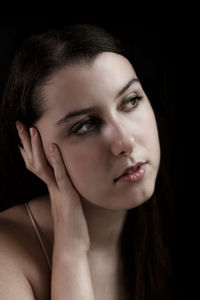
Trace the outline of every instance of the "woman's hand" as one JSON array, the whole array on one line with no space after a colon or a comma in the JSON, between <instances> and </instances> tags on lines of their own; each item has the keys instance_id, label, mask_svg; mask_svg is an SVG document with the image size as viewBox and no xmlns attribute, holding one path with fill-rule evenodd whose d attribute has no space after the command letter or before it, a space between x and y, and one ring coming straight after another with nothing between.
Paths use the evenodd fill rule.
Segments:
<instances>
[{"instance_id":1,"label":"woman's hand","mask_svg":"<svg viewBox=\"0 0 200 300\"><path fill-rule=\"evenodd\" d=\"M23 124L18 121L16 125L23 147L19 146L19 149L26 165L27 169L33 173L46 183L50 194L52 215L54 222L54 239L52 265L51 284L51 299L70 299L95 300L87 253L89 249L90 243L87 225L83 211L79 195L72 183L68 174L65 168L61 154L56 144L49 145L50 155L49 163L44 152L39 132L36 128L31 128L29 133Z\"/></svg>"},{"instance_id":2,"label":"woman's hand","mask_svg":"<svg viewBox=\"0 0 200 300\"><path fill-rule=\"evenodd\" d=\"M23 148L19 146L19 149L26 165L27 169L33 173L43 181L46 183L49 191L51 202L51 210L54 222L54 227L55 239L57 234L59 231L59 236L66 233L66 238L65 240L72 249L82 248L88 250L90 242L86 220L83 212L79 194L73 185L67 172L59 149L56 144L49 144L49 150L51 162L49 163L44 152L39 132L36 128L32 127L29 133L25 127L21 122L17 121L16 124L17 130L23 146Z\"/></svg>"}]
</instances>

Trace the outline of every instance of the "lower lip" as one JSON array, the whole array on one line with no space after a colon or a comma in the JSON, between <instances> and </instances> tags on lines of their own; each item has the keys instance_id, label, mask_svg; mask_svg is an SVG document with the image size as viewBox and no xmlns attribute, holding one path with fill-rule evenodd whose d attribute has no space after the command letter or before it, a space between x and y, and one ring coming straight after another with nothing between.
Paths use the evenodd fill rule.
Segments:
<instances>
[{"instance_id":1,"label":"lower lip","mask_svg":"<svg viewBox=\"0 0 200 300\"><path fill-rule=\"evenodd\" d=\"M139 168L138 170L131 174L121 177L118 181L123 182L132 182L132 183L140 181L143 177L144 177L146 168L146 164L142 164Z\"/></svg>"}]
</instances>

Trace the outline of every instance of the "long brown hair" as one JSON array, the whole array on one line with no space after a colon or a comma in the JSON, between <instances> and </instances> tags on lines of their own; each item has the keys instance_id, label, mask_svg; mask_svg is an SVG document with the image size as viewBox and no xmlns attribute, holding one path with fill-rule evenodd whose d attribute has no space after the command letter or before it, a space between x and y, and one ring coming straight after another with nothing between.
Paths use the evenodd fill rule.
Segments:
<instances>
[{"instance_id":1,"label":"long brown hair","mask_svg":"<svg viewBox=\"0 0 200 300\"><path fill-rule=\"evenodd\" d=\"M31 36L24 42L15 56L5 90L0 109L0 151L1 180L4 184L0 187L4 196L1 209L27 201L31 198L47 192L46 185L34 175L27 171L19 154L17 146L19 142L15 126L15 121L20 120L29 128L42 116L43 108L40 89L56 71L69 64L90 63L101 53L107 51L117 53L126 56L126 52L119 41L99 26L81 24L69 26L63 30L46 32ZM128 292L127 299L142 300L170 299L171 266L169 245L171 241L171 210L170 205L172 196L168 193L170 188L166 179L165 167L161 161L155 191L152 197L142 205L129 211L126 219L121 238L121 249L125 278L125 284Z\"/></svg>"},{"instance_id":2,"label":"long brown hair","mask_svg":"<svg viewBox=\"0 0 200 300\"><path fill-rule=\"evenodd\" d=\"M125 284L129 293L127 299L132 299L141 300L145 299L152 300L162 299L164 300L171 299L174 287L173 268L173 250L174 238L172 231L174 228L174 221L172 195L170 192L170 187L164 165L161 161L161 164L157 179L154 193L150 199L142 205L128 211L128 213L122 235L121 251L124 264Z\"/></svg>"}]
</instances>

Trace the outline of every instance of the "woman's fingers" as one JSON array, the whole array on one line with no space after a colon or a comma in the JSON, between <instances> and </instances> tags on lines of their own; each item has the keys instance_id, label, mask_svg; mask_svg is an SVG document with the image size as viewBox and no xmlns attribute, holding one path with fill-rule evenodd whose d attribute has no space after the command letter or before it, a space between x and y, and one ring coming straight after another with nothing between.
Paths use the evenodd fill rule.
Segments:
<instances>
[{"instance_id":1,"label":"woman's fingers","mask_svg":"<svg viewBox=\"0 0 200 300\"><path fill-rule=\"evenodd\" d=\"M49 189L50 196L51 200L51 210L54 221L59 223L61 219L61 223L66 222L67 226L71 227L75 227L72 231L76 237L78 236L77 232L79 233L83 231L88 236L87 230L85 231L86 222L83 215L81 203L80 196L78 192L74 186L68 173L65 167L61 153L57 145L55 144L49 144L49 150L51 154L51 160L57 185L58 187L57 191L50 188ZM77 219L79 219L78 223L75 224ZM82 228L80 230L80 224L82 224ZM74 229L78 227L78 230Z\"/></svg>"},{"instance_id":2,"label":"woman's fingers","mask_svg":"<svg viewBox=\"0 0 200 300\"><path fill-rule=\"evenodd\" d=\"M79 200L79 195L74 186L66 169L59 149L56 144L49 144L49 150L51 162L51 167L46 157L39 132L35 127L30 128L30 134L21 122L17 122L16 124L23 147L19 146L19 149L22 156L26 165L27 169L33 173L47 184L49 191L53 198L57 198L58 194L64 199L65 198L73 199Z\"/></svg>"},{"instance_id":3,"label":"woman's fingers","mask_svg":"<svg viewBox=\"0 0 200 300\"><path fill-rule=\"evenodd\" d=\"M54 171L56 181L60 192L66 192L71 194L71 196L77 195L77 194L73 186L69 176L67 173L61 154L59 149L56 144L51 144L49 145L49 149L51 156L51 160Z\"/></svg>"},{"instance_id":4,"label":"woman's fingers","mask_svg":"<svg viewBox=\"0 0 200 300\"><path fill-rule=\"evenodd\" d=\"M33 173L41 179L48 185L50 184L51 186L55 188L56 184L54 177L53 171L48 162L45 155L39 133L36 128L31 128L30 130L31 136L28 131L25 127L21 122L17 121L16 125L23 147L19 146L18 146L21 154L24 160L27 169Z\"/></svg>"},{"instance_id":5,"label":"woman's fingers","mask_svg":"<svg viewBox=\"0 0 200 300\"><path fill-rule=\"evenodd\" d=\"M24 153L27 159L27 160L31 161L32 157L32 149L30 136L24 125L19 121L16 122L16 127L20 138L24 149ZM24 156L23 157L24 159Z\"/></svg>"},{"instance_id":6,"label":"woman's fingers","mask_svg":"<svg viewBox=\"0 0 200 300\"><path fill-rule=\"evenodd\" d=\"M33 167L35 171L35 174L40 178L48 185L54 186L56 184L53 170L49 164L45 155L41 139L40 135L37 129L32 127L33 128L30 128L31 141L33 157Z\"/></svg>"},{"instance_id":7,"label":"woman's fingers","mask_svg":"<svg viewBox=\"0 0 200 300\"><path fill-rule=\"evenodd\" d=\"M28 162L25 151L22 147L18 145L19 150L21 154L26 166L27 166Z\"/></svg>"}]
</instances>

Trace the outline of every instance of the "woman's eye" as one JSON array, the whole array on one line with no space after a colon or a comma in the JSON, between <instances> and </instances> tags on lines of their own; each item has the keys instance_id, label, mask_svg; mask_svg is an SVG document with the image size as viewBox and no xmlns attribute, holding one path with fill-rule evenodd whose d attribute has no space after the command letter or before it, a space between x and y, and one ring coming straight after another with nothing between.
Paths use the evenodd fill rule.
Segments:
<instances>
[{"instance_id":1,"label":"woman's eye","mask_svg":"<svg viewBox=\"0 0 200 300\"><path fill-rule=\"evenodd\" d=\"M136 108L138 106L139 102L139 100L143 97L141 97L137 95L134 95L130 97L122 103L122 107L124 111L124 108L126 111L126 109L130 110ZM120 110L122 110L121 108Z\"/></svg>"},{"instance_id":2,"label":"woman's eye","mask_svg":"<svg viewBox=\"0 0 200 300\"><path fill-rule=\"evenodd\" d=\"M88 116L83 120L76 124L72 127L69 134L72 135L72 134L77 135L84 135L94 130L95 129L100 129L100 127L102 123L102 121L96 117L90 116ZM138 106L140 98L141 100L142 98L143 97L136 95L132 95L122 103L122 108L119 109L125 111L127 110L128 111L132 110Z\"/></svg>"},{"instance_id":3,"label":"woman's eye","mask_svg":"<svg viewBox=\"0 0 200 300\"><path fill-rule=\"evenodd\" d=\"M85 119L77 125L74 126L71 131L71 134L82 135L83 135L95 128L99 122L94 118L88 117Z\"/></svg>"}]
</instances>

